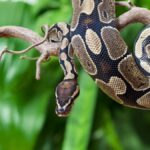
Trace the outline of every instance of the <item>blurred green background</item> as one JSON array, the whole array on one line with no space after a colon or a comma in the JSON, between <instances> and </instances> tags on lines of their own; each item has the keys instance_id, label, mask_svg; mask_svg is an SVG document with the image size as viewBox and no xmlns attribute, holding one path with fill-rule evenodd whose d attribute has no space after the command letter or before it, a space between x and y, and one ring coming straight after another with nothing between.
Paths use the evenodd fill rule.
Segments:
<instances>
[{"instance_id":1,"label":"blurred green background","mask_svg":"<svg viewBox=\"0 0 150 150\"><path fill-rule=\"evenodd\" d=\"M40 82L35 80L35 61L21 60L20 61L19 56L4 55L2 62L0 62L0 150L149 150L150 148L150 115L150 111L131 109L120 105L113 101L100 90L99 90L91 79L82 69L78 62L79 81L81 93L74 106L71 115L67 118L60 118L55 115L55 88L59 82L63 79L63 73L58 62L58 58L52 58L49 62L42 64L41 78ZM62 21L70 22L72 13L71 0L7 0L0 0L0 25L17 25L29 28L41 34L40 27L44 24L51 24ZM144 26L140 24L135 24L129 26L121 32L130 49L133 49L134 41L137 34ZM29 45L21 40L11 39L6 39L0 38L0 47L1 51L7 44L11 50L12 49L18 50L23 49ZM147 0L134 0L133 2L138 6L150 8L149 1ZM117 16L127 10L121 7L117 8ZM33 50L27 56L36 56L39 54Z\"/></svg>"}]
</instances>

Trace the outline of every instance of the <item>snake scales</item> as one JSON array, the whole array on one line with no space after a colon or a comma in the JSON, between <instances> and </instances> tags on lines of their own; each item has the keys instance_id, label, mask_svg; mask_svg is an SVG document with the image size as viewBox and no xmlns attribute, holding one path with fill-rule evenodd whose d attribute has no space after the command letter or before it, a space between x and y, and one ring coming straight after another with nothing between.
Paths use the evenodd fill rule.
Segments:
<instances>
[{"instance_id":1,"label":"snake scales","mask_svg":"<svg viewBox=\"0 0 150 150\"><path fill-rule=\"evenodd\" d=\"M57 42L58 39L62 41L59 57L60 64L64 72L64 80L57 86L56 91L56 98L57 106L56 111L57 115L62 116L66 116L70 111L75 99L79 94L79 87L77 81L78 74L77 73L74 62L74 55L76 56L84 69L93 79L98 86L108 95L114 100L119 103L129 107L145 109L150 109L150 83L149 79L150 71L149 61L150 57L150 30L149 25L144 29L138 37L135 43L135 47L134 54L130 53L126 44L120 35L119 31L116 29L115 22L115 7L114 0L72 0L73 11L73 15L71 25L64 23L58 23L52 26L50 30L51 34L56 33L58 37L52 37L53 42Z\"/></svg>"},{"instance_id":2,"label":"snake scales","mask_svg":"<svg viewBox=\"0 0 150 150\"><path fill-rule=\"evenodd\" d=\"M114 100L119 103L129 107L144 109L150 109L150 26L148 26L140 33L135 42L133 54L129 52L128 47L120 35L120 34L116 27L115 4L114 0L72 0L73 12L72 21L70 25L63 23L58 23L54 25L47 29L46 39L53 43L57 45L61 45L59 53L59 61L62 68L64 72L64 78L62 82L57 86L55 96L56 94L56 114L59 116L67 116L69 113L74 102L76 98L79 94L79 88L77 80L78 79L78 75L74 61L74 56L76 56L84 69L93 79L98 86L103 91ZM49 52L46 51L38 58L37 63L37 71L36 78L39 79L40 75L40 71L39 65L43 60L47 60L49 56ZM1 51L0 56L0 60L4 52L15 54L21 54L30 50L33 46L21 52L11 51L7 50ZM43 42L34 45L34 47L38 45Z\"/></svg>"}]
</instances>

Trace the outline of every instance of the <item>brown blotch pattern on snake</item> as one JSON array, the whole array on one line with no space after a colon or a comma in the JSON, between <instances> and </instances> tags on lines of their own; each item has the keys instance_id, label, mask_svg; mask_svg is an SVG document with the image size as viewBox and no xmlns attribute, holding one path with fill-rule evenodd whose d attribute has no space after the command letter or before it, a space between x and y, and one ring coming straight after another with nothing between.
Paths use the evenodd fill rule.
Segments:
<instances>
[{"instance_id":1,"label":"brown blotch pattern on snake","mask_svg":"<svg viewBox=\"0 0 150 150\"><path fill-rule=\"evenodd\" d=\"M116 91L111 87L112 86L102 80L98 79L95 80L95 81L97 85L98 85L101 90L102 88L102 91L109 95L113 100L121 104L123 104L123 101L118 97Z\"/></svg>"},{"instance_id":2,"label":"brown blotch pattern on snake","mask_svg":"<svg viewBox=\"0 0 150 150\"><path fill-rule=\"evenodd\" d=\"M81 6L81 12L86 14L89 15L93 12L95 5L95 4L94 0L84 0Z\"/></svg>"},{"instance_id":3,"label":"brown blotch pattern on snake","mask_svg":"<svg viewBox=\"0 0 150 150\"><path fill-rule=\"evenodd\" d=\"M146 108L150 108L150 92L147 93L137 100L137 103L141 106L145 107Z\"/></svg>"},{"instance_id":4,"label":"brown blotch pattern on snake","mask_svg":"<svg viewBox=\"0 0 150 150\"><path fill-rule=\"evenodd\" d=\"M78 58L80 62L83 67L87 72L88 74L93 75L97 74L97 70L96 66L89 55L87 51L86 47L82 38L80 35L76 35L72 37L72 46L74 50L74 52Z\"/></svg>"},{"instance_id":5,"label":"brown blotch pattern on snake","mask_svg":"<svg viewBox=\"0 0 150 150\"><path fill-rule=\"evenodd\" d=\"M119 71L122 75L128 82L132 87L134 90L139 91L145 90L149 88L150 83L148 77L144 76L139 69L136 64L134 59L132 55L129 55L123 59L119 64L118 67Z\"/></svg>"},{"instance_id":6,"label":"brown blotch pattern on snake","mask_svg":"<svg viewBox=\"0 0 150 150\"><path fill-rule=\"evenodd\" d=\"M88 46L91 52L97 55L100 54L102 46L101 41L99 37L96 32L95 32L91 29L87 29L85 36L86 42L86 43Z\"/></svg>"},{"instance_id":7,"label":"brown blotch pattern on snake","mask_svg":"<svg viewBox=\"0 0 150 150\"><path fill-rule=\"evenodd\" d=\"M127 89L125 82L120 78L116 76L112 76L109 81L108 85L113 89L114 89L114 90L116 94L117 95L121 95L126 93L126 89Z\"/></svg>"},{"instance_id":8,"label":"brown blotch pattern on snake","mask_svg":"<svg viewBox=\"0 0 150 150\"><path fill-rule=\"evenodd\" d=\"M115 19L115 9L114 0L103 0L97 7L99 15L100 22L108 23Z\"/></svg>"},{"instance_id":9,"label":"brown blotch pattern on snake","mask_svg":"<svg viewBox=\"0 0 150 150\"><path fill-rule=\"evenodd\" d=\"M61 64L61 66L64 71L65 75L64 79L74 79L75 77L75 75L71 72L72 68L72 66L70 62L68 60L67 62L67 57L65 53L61 53L60 56L61 60L65 61L64 62L64 64L66 68L64 68Z\"/></svg>"},{"instance_id":10,"label":"brown blotch pattern on snake","mask_svg":"<svg viewBox=\"0 0 150 150\"><path fill-rule=\"evenodd\" d=\"M69 32L69 30L66 23L61 22L57 24L59 28L63 31L63 35L67 35Z\"/></svg>"},{"instance_id":11,"label":"brown blotch pattern on snake","mask_svg":"<svg viewBox=\"0 0 150 150\"><path fill-rule=\"evenodd\" d=\"M67 48L67 47L69 44L69 42L67 38L64 38L62 41L61 47L62 51L63 49Z\"/></svg>"},{"instance_id":12,"label":"brown blotch pattern on snake","mask_svg":"<svg viewBox=\"0 0 150 150\"><path fill-rule=\"evenodd\" d=\"M81 0L72 0L73 7L74 11L73 9L73 15L71 25L71 31L74 31L78 25L81 12L82 13L84 13L89 15L93 12L95 5L94 0L84 0L82 4L81 5Z\"/></svg>"},{"instance_id":13,"label":"brown blotch pattern on snake","mask_svg":"<svg viewBox=\"0 0 150 150\"><path fill-rule=\"evenodd\" d=\"M114 28L110 27L104 27L103 29L102 27L101 35L104 42L106 46L108 53L109 57L113 60L115 60L119 59L124 56L125 53L126 55L127 50L127 46L126 44L120 35L119 31Z\"/></svg>"}]
</instances>

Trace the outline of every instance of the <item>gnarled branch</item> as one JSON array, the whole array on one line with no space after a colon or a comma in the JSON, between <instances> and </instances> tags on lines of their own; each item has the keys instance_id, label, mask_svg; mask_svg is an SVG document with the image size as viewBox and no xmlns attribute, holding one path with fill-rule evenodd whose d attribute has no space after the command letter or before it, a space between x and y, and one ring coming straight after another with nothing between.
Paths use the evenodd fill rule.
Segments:
<instances>
[{"instance_id":1,"label":"gnarled branch","mask_svg":"<svg viewBox=\"0 0 150 150\"><path fill-rule=\"evenodd\" d=\"M137 7L132 4L129 2L119 1L121 2L116 2L116 5L119 6L123 6L129 8L129 11L126 12L119 16L116 20L116 26L118 30L120 30L125 27L129 24L134 23L141 23L146 25L150 24L150 10L149 10L145 8Z\"/></svg>"},{"instance_id":2,"label":"gnarled branch","mask_svg":"<svg viewBox=\"0 0 150 150\"><path fill-rule=\"evenodd\" d=\"M42 42L44 38L40 36L40 35L33 31L27 28L22 27L18 26L2 26L4 27L0 27L0 37L7 37L5 38L13 37L21 39L26 41L32 44L36 44ZM49 51L51 54L51 56L56 56L58 55L58 51L60 47L60 44L56 43L51 43L48 41L46 41L41 44L37 46L34 47L41 53L43 53L43 51Z\"/></svg>"},{"instance_id":3,"label":"gnarled branch","mask_svg":"<svg viewBox=\"0 0 150 150\"><path fill-rule=\"evenodd\" d=\"M48 40L49 36L49 30L48 26L45 27L46 31L45 32L45 36L44 38L40 36L36 33L29 29L17 26L3 26L5 27L0 27L0 37L14 37L22 39L32 44L30 47L24 50L20 51L14 51L8 50L8 48L3 49L5 50L0 51L0 60L2 56L5 53L17 54L21 54L27 52L33 48L35 47L41 54L41 55L38 59L37 57L36 68L36 79L39 80L40 78L40 64L41 64L43 60L47 60L50 56L57 56L58 54L59 48L60 50L60 44L62 43L56 42L58 43L53 43ZM23 58L27 58L28 60L28 57L24 56L26 57L21 57Z\"/></svg>"}]
</instances>

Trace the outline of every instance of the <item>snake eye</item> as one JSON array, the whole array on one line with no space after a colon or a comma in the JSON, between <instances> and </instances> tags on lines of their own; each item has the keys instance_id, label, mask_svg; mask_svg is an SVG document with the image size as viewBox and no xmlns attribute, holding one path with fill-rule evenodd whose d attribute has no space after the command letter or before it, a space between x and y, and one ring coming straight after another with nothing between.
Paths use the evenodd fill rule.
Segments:
<instances>
[{"instance_id":1,"label":"snake eye","mask_svg":"<svg viewBox=\"0 0 150 150\"><path fill-rule=\"evenodd\" d=\"M52 39L51 38L51 42L54 43L58 43L59 41Z\"/></svg>"},{"instance_id":2,"label":"snake eye","mask_svg":"<svg viewBox=\"0 0 150 150\"><path fill-rule=\"evenodd\" d=\"M57 43L61 42L62 38L63 35L62 35L60 30L58 26L56 25L58 24L54 25L53 26L49 28L48 35L48 40L53 43Z\"/></svg>"},{"instance_id":3,"label":"snake eye","mask_svg":"<svg viewBox=\"0 0 150 150\"><path fill-rule=\"evenodd\" d=\"M56 114L59 116L64 116L64 117L68 115L71 110L73 104L75 99L79 94L79 87L76 81L77 80L73 80L69 79L71 80L65 80L63 81L57 86L56 91L56 103L57 101Z\"/></svg>"}]
</instances>

